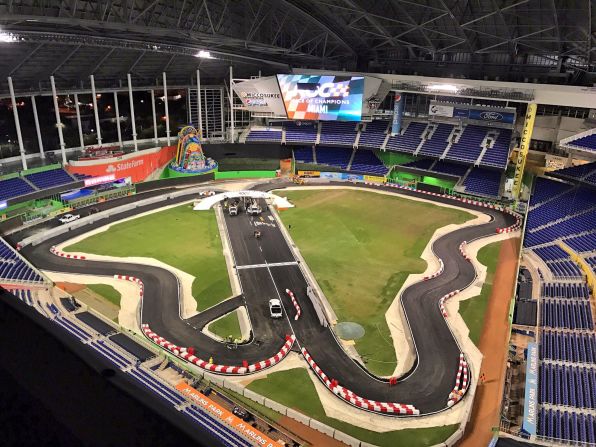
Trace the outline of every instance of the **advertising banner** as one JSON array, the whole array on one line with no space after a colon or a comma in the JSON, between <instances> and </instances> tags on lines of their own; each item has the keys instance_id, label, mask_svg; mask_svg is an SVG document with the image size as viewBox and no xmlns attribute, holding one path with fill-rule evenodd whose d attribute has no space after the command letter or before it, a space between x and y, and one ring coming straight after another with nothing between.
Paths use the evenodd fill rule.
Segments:
<instances>
[{"instance_id":1,"label":"advertising banner","mask_svg":"<svg viewBox=\"0 0 596 447\"><path fill-rule=\"evenodd\" d=\"M513 124L514 120L514 114L512 113L500 111L488 111L480 109L469 109L469 119L479 120L480 121L499 122Z\"/></svg>"},{"instance_id":2,"label":"advertising banner","mask_svg":"<svg viewBox=\"0 0 596 447\"><path fill-rule=\"evenodd\" d=\"M434 104L431 103L430 107L429 108L429 115L432 116L436 116L453 117L454 107L450 106Z\"/></svg>"},{"instance_id":3,"label":"advertising banner","mask_svg":"<svg viewBox=\"0 0 596 447\"><path fill-rule=\"evenodd\" d=\"M468 118L469 116L469 109L455 107L453 111L453 117L458 118Z\"/></svg>"},{"instance_id":4,"label":"advertising banner","mask_svg":"<svg viewBox=\"0 0 596 447\"><path fill-rule=\"evenodd\" d=\"M344 179L342 177L343 174L338 172L321 172L320 174L320 178L322 178L330 180L340 180Z\"/></svg>"},{"instance_id":5,"label":"advertising banner","mask_svg":"<svg viewBox=\"0 0 596 447\"><path fill-rule=\"evenodd\" d=\"M522 131L520 144L515 169L513 185L513 189L512 191L514 199L519 199L520 194L522 187L523 171L524 173L526 159L528 152L534 124L537 106L534 102L527 105L527 110L525 118L524 126Z\"/></svg>"},{"instance_id":6,"label":"advertising banner","mask_svg":"<svg viewBox=\"0 0 596 447\"><path fill-rule=\"evenodd\" d=\"M364 90L364 77L360 76L310 75L276 75L288 118L295 120L361 121Z\"/></svg>"},{"instance_id":7,"label":"advertising banner","mask_svg":"<svg viewBox=\"0 0 596 447\"><path fill-rule=\"evenodd\" d=\"M115 174L109 174L102 176L89 178L84 180L84 186L86 187L98 185L100 184L112 182L116 180L116 178Z\"/></svg>"},{"instance_id":8,"label":"advertising banner","mask_svg":"<svg viewBox=\"0 0 596 447\"><path fill-rule=\"evenodd\" d=\"M221 421L227 424L240 434L256 445L266 447L279 447L278 443L266 435L255 428L250 424L239 418L217 403L183 381L180 381L175 388L192 401L197 406L214 416Z\"/></svg>"},{"instance_id":9,"label":"advertising banner","mask_svg":"<svg viewBox=\"0 0 596 447\"><path fill-rule=\"evenodd\" d=\"M5 209L8 207L7 201L0 201L0 210Z\"/></svg>"},{"instance_id":10,"label":"advertising banner","mask_svg":"<svg viewBox=\"0 0 596 447\"><path fill-rule=\"evenodd\" d=\"M532 342L528 343L527 352L526 378L525 385L524 412L522 427L523 431L530 435L536 435L538 392L537 393L538 383L538 345Z\"/></svg>"},{"instance_id":11,"label":"advertising banner","mask_svg":"<svg viewBox=\"0 0 596 447\"><path fill-rule=\"evenodd\" d=\"M364 175L364 178L363 178L365 182L382 183L383 183L386 181L385 177L376 176Z\"/></svg>"},{"instance_id":12,"label":"advertising banner","mask_svg":"<svg viewBox=\"0 0 596 447\"><path fill-rule=\"evenodd\" d=\"M404 104L403 94L400 92L395 92L394 103L393 117L392 122L391 135L394 136L400 133L401 129L403 112Z\"/></svg>"},{"instance_id":13,"label":"advertising banner","mask_svg":"<svg viewBox=\"0 0 596 447\"><path fill-rule=\"evenodd\" d=\"M114 176L115 179L130 177L134 183L141 182L151 175L155 170L164 166L173 158L176 150L176 146L167 146L167 147L148 149L137 152L130 153L123 156L96 160L76 161L71 161L66 167L67 171L73 174L81 174L94 177Z\"/></svg>"},{"instance_id":14,"label":"advertising banner","mask_svg":"<svg viewBox=\"0 0 596 447\"><path fill-rule=\"evenodd\" d=\"M313 178L317 178L321 176L321 172L319 171L311 171L305 170L307 171L300 170L296 172L298 173L298 175L302 177Z\"/></svg>"},{"instance_id":15,"label":"advertising banner","mask_svg":"<svg viewBox=\"0 0 596 447\"><path fill-rule=\"evenodd\" d=\"M274 76L266 77L248 80L240 82L234 84L234 90L242 102L246 109L252 112L267 112L272 113L276 116L287 116L277 81Z\"/></svg>"}]
</instances>

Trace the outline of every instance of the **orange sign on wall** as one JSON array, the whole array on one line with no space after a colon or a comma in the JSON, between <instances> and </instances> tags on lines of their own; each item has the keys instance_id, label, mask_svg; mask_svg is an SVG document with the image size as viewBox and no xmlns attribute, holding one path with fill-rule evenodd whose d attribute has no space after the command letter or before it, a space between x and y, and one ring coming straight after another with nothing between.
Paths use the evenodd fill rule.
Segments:
<instances>
[{"instance_id":1,"label":"orange sign on wall","mask_svg":"<svg viewBox=\"0 0 596 447\"><path fill-rule=\"evenodd\" d=\"M230 426L236 431L258 446L271 447L279 447L280 444L270 438L230 412L189 385L186 382L182 381L176 385L176 389L196 404Z\"/></svg>"},{"instance_id":2,"label":"orange sign on wall","mask_svg":"<svg viewBox=\"0 0 596 447\"><path fill-rule=\"evenodd\" d=\"M141 182L151 175L155 170L161 168L173 158L176 150L176 146L166 146L166 147L143 150L136 153L127 154L123 156L104 159L76 161L71 161L66 167L69 172L75 174L81 174L96 177L114 174L117 179L131 177L133 182Z\"/></svg>"}]
</instances>

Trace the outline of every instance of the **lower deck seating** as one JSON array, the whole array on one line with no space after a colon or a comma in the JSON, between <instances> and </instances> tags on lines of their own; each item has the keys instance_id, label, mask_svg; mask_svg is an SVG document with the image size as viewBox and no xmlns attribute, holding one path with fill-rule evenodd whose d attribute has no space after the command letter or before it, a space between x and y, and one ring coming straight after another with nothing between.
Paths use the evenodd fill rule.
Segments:
<instances>
[{"instance_id":1,"label":"lower deck seating","mask_svg":"<svg viewBox=\"0 0 596 447\"><path fill-rule=\"evenodd\" d=\"M350 169L351 171L363 173L369 173L374 175L383 176L387 174L389 170L378 158L373 151L360 149L355 152L355 154Z\"/></svg>"},{"instance_id":2,"label":"lower deck seating","mask_svg":"<svg viewBox=\"0 0 596 447\"><path fill-rule=\"evenodd\" d=\"M596 402L592 392L596 386L596 369L591 368L543 363L540 367L539 381L540 387L539 400L550 404L581 408L596 409Z\"/></svg>"},{"instance_id":3,"label":"lower deck seating","mask_svg":"<svg viewBox=\"0 0 596 447\"><path fill-rule=\"evenodd\" d=\"M587 363L596 364L596 334L592 333L574 333L545 330L541 333L540 347L540 358L552 360L579 363Z\"/></svg>"},{"instance_id":4,"label":"lower deck seating","mask_svg":"<svg viewBox=\"0 0 596 447\"><path fill-rule=\"evenodd\" d=\"M282 137L282 130L251 130L247 137L247 142L277 142L281 143Z\"/></svg>"},{"instance_id":5,"label":"lower deck seating","mask_svg":"<svg viewBox=\"0 0 596 447\"><path fill-rule=\"evenodd\" d=\"M543 299L541 307L541 326L556 328L576 329L585 330L585 329L594 330L594 325L590 305L588 302L580 301L556 300L551 300Z\"/></svg>"},{"instance_id":6,"label":"lower deck seating","mask_svg":"<svg viewBox=\"0 0 596 447\"><path fill-rule=\"evenodd\" d=\"M501 171L497 171L481 168L473 168L467 176L463 184L465 188L465 193L480 195L490 197L498 197L500 189L502 173Z\"/></svg>"},{"instance_id":7,"label":"lower deck seating","mask_svg":"<svg viewBox=\"0 0 596 447\"><path fill-rule=\"evenodd\" d=\"M313 154L313 149L308 147L298 147L293 150L295 160L298 162L305 163L314 163Z\"/></svg>"},{"instance_id":8,"label":"lower deck seating","mask_svg":"<svg viewBox=\"0 0 596 447\"><path fill-rule=\"evenodd\" d=\"M37 187L41 189L53 187L75 182L75 181L64 169L60 168L61 169L55 169L26 175L26 178Z\"/></svg>"},{"instance_id":9,"label":"lower deck seating","mask_svg":"<svg viewBox=\"0 0 596 447\"><path fill-rule=\"evenodd\" d=\"M558 440L579 442L586 446L596 444L596 418L591 414L577 413L566 410L541 408L538 419L538 425L537 432L539 435Z\"/></svg>"},{"instance_id":10,"label":"lower deck seating","mask_svg":"<svg viewBox=\"0 0 596 447\"><path fill-rule=\"evenodd\" d=\"M335 147L317 147L316 153L317 163L320 164L334 166L343 169L347 169L352 153L352 149L347 148Z\"/></svg>"},{"instance_id":11,"label":"lower deck seating","mask_svg":"<svg viewBox=\"0 0 596 447\"><path fill-rule=\"evenodd\" d=\"M35 188L21 178L18 177L5 180L0 180L0 201L18 197L35 191Z\"/></svg>"}]
</instances>

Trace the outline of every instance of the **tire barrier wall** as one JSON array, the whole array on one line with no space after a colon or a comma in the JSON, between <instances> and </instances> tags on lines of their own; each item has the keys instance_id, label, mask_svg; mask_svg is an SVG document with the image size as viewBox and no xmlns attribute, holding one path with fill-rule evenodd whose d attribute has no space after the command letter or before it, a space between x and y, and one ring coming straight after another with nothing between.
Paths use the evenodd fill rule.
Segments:
<instances>
[{"instance_id":1,"label":"tire barrier wall","mask_svg":"<svg viewBox=\"0 0 596 447\"><path fill-rule=\"evenodd\" d=\"M54 246L50 247L50 252L55 255L61 257L71 259L85 260L86 258L85 256L79 255L73 255L66 253L63 252L59 250Z\"/></svg>"},{"instance_id":2,"label":"tire barrier wall","mask_svg":"<svg viewBox=\"0 0 596 447\"><path fill-rule=\"evenodd\" d=\"M293 292L288 289L286 289L285 292L289 295L296 310L296 314L294 318L295 321L297 321L301 315L301 309L293 293Z\"/></svg>"},{"instance_id":3,"label":"tire barrier wall","mask_svg":"<svg viewBox=\"0 0 596 447\"><path fill-rule=\"evenodd\" d=\"M464 395L467 390L469 383L469 370L468 365L463 353L460 353L459 368L457 373L455 386L449 396L449 399L447 403L448 407L452 406L456 403L463 398Z\"/></svg>"},{"instance_id":4,"label":"tire barrier wall","mask_svg":"<svg viewBox=\"0 0 596 447\"><path fill-rule=\"evenodd\" d=\"M447 299L452 297L459 293L461 291L458 289L456 290L451 292L445 295L439 299L439 307L443 316L443 317L447 318L448 316L444 303Z\"/></svg>"},{"instance_id":5,"label":"tire barrier wall","mask_svg":"<svg viewBox=\"0 0 596 447\"><path fill-rule=\"evenodd\" d=\"M434 273L428 276L426 276L422 279L425 281L429 280L433 278L437 277L443 273L444 269L444 263L442 259L439 259L440 268Z\"/></svg>"},{"instance_id":6,"label":"tire barrier wall","mask_svg":"<svg viewBox=\"0 0 596 447\"><path fill-rule=\"evenodd\" d=\"M266 369L280 362L285 358L290 351L296 339L295 335L286 335L286 341L278 353L274 356L262 361L248 365L242 366L234 366L220 365L200 359L194 355L194 349L175 345L152 331L147 324L142 324L141 328L146 337L158 345L172 353L176 356L189 362L204 370L217 374L230 375L246 375Z\"/></svg>"},{"instance_id":7,"label":"tire barrier wall","mask_svg":"<svg viewBox=\"0 0 596 447\"><path fill-rule=\"evenodd\" d=\"M323 371L318 366L305 348L301 348L302 354L311 368L326 387L332 392L340 398L351 405L371 412L393 415L419 415L419 410L412 405L406 404L383 402L374 401L362 398L351 391L339 385L336 380L329 379Z\"/></svg>"},{"instance_id":8,"label":"tire barrier wall","mask_svg":"<svg viewBox=\"0 0 596 447\"><path fill-rule=\"evenodd\" d=\"M467 260L471 262L471 258L469 256L466 251L467 242L465 241L464 241L460 244L459 249L459 250L462 256Z\"/></svg>"},{"instance_id":9,"label":"tire barrier wall","mask_svg":"<svg viewBox=\"0 0 596 447\"><path fill-rule=\"evenodd\" d=\"M121 275L114 275L114 279L125 280L133 282L138 284L140 290L139 294L141 299L143 298L144 292L144 283L138 278L133 276Z\"/></svg>"}]
</instances>

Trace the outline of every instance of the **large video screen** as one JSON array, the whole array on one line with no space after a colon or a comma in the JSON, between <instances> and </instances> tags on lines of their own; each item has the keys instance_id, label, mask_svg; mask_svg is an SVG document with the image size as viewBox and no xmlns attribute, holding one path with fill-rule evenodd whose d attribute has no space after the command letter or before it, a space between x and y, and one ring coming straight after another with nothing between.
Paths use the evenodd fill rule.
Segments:
<instances>
[{"instance_id":1,"label":"large video screen","mask_svg":"<svg viewBox=\"0 0 596 447\"><path fill-rule=\"evenodd\" d=\"M277 75L279 85L288 118L298 120L361 121L364 87L364 77L307 75Z\"/></svg>"}]
</instances>

